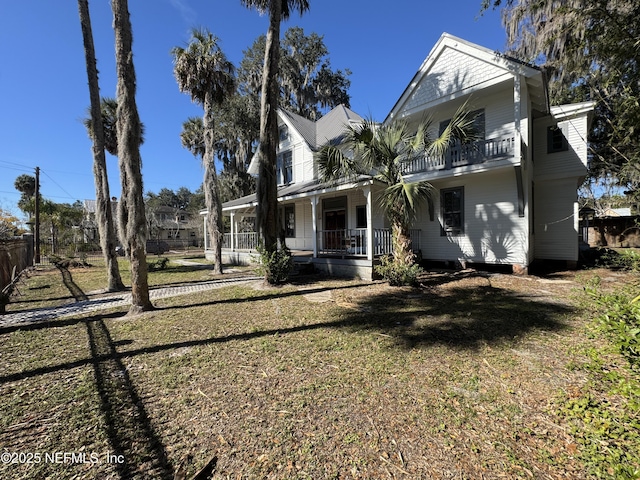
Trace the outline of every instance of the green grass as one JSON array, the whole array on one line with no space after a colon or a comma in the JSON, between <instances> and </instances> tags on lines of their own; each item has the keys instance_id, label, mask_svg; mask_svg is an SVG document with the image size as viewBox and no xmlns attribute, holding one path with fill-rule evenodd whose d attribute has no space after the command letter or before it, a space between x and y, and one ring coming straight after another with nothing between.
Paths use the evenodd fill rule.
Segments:
<instances>
[{"instance_id":1,"label":"green grass","mask_svg":"<svg viewBox=\"0 0 640 480\"><path fill-rule=\"evenodd\" d=\"M584 332L593 312L579 285L552 285L510 276L448 275L427 277L423 289L392 288L383 284L310 277L278 288L247 284L157 300L154 311L127 317L125 308L19 328L0 328L0 444L8 451L79 451L122 454L126 464L66 465L0 465L1 478L173 478L177 470L193 474L213 456L218 457L214 478L440 478L446 475L463 478L582 477L589 465L583 454L588 452L571 431L573 419L558 413L568 395L593 387L583 369L586 347L598 348L603 340L587 337ZM30 276L21 301L9 305L9 311L37 302L50 305L64 301L60 273L53 269ZM178 284L211 278L209 271L172 264L150 276L150 284ZM86 293L105 282L102 267L72 269L73 282ZM330 290L332 302L309 302L308 293ZM47 299L46 290L59 299Z\"/></svg>"}]
</instances>

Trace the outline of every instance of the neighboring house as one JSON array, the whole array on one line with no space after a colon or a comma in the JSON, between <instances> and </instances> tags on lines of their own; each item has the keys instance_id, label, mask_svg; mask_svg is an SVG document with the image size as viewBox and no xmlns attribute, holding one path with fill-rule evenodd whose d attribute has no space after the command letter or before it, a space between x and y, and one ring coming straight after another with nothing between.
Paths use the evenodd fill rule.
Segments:
<instances>
[{"instance_id":1,"label":"neighboring house","mask_svg":"<svg viewBox=\"0 0 640 480\"><path fill-rule=\"evenodd\" d=\"M163 241L171 248L184 248L188 246L202 246L202 227L199 220L194 219L191 214L172 207L161 206L146 212L148 228L148 241ZM84 216L82 224L84 235L84 243L99 243L99 234L96 219L96 200L83 200ZM112 197L111 203L114 225L117 225L117 210L118 202L116 197Z\"/></svg>"},{"instance_id":2,"label":"neighboring house","mask_svg":"<svg viewBox=\"0 0 640 480\"><path fill-rule=\"evenodd\" d=\"M92 243L99 244L99 237L98 224L96 220L96 200L84 200L83 205L84 215L82 223L82 227L85 243ZM112 197L111 204L112 213L114 220L117 218L117 208L118 202L116 197Z\"/></svg>"},{"instance_id":3,"label":"neighboring house","mask_svg":"<svg viewBox=\"0 0 640 480\"><path fill-rule=\"evenodd\" d=\"M165 206L160 206L147 210L148 236L148 240L160 240L165 242L172 248L184 248L190 246L201 246L201 227L200 222L194 219L190 213L184 211L173 207Z\"/></svg>"},{"instance_id":4,"label":"neighboring house","mask_svg":"<svg viewBox=\"0 0 640 480\"><path fill-rule=\"evenodd\" d=\"M474 143L454 146L444 159L425 158L406 167L405 176L407 180L428 179L435 188L434 210L424 208L413 225L411 233L414 248L424 260L465 266L469 264L510 265L516 273L524 273L534 260L560 260L574 266L578 260L578 214L577 191L587 172L587 135L593 103L550 106L545 76L542 70L447 34L443 34L390 112L385 123L399 118L415 125L426 117L433 118L433 134L437 135L464 101L476 114L476 123L482 138ZM371 278L373 266L380 255L392 252L389 225L378 205L377 199L383 188L371 178L363 177L356 183L324 184L319 180L314 154L323 144L340 141L345 125L362 121L362 117L340 105L316 122L279 110L280 142L278 153L278 199L286 245L297 255L305 254L319 269L334 273L346 273ZM255 249L256 236L252 228L257 198L253 195L225 203L222 211L231 218L231 231L225 235L225 251L228 260L242 262L248 258L247 252ZM256 174L255 158L249 170Z\"/></svg>"}]
</instances>

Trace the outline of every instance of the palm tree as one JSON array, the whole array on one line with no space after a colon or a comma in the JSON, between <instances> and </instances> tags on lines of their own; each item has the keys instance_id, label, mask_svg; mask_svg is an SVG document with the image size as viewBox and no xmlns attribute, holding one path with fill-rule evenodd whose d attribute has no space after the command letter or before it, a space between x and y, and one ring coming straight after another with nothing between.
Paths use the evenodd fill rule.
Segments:
<instances>
[{"instance_id":1,"label":"palm tree","mask_svg":"<svg viewBox=\"0 0 640 480\"><path fill-rule=\"evenodd\" d=\"M140 150L141 136L141 126L135 98L136 88L135 70L133 62L132 41L132 30L129 16L127 0L112 0L111 4L114 18L117 79L117 145L122 191L119 212L120 233L130 260L132 298L129 313L134 314L154 308L149 299L148 270L146 260L146 245L147 227L143 197Z\"/></svg>"},{"instance_id":2,"label":"palm tree","mask_svg":"<svg viewBox=\"0 0 640 480\"><path fill-rule=\"evenodd\" d=\"M269 11L269 27L267 32L264 64L262 80L261 101L259 151L259 160L257 194L258 205L257 210L257 223L265 251L269 255L277 251L278 230L277 181L276 170L278 139L277 111L280 92L278 81L278 71L280 51L280 22L289 18L291 10L297 9L301 15L310 8L308 0L240 0L245 7L254 8L261 12ZM266 272L265 278L270 278L269 272Z\"/></svg>"},{"instance_id":3,"label":"palm tree","mask_svg":"<svg viewBox=\"0 0 640 480\"><path fill-rule=\"evenodd\" d=\"M104 149L112 155L117 156L117 109L118 105L116 99L111 97L101 97L99 102L100 114L104 138ZM91 105L88 109L89 117L84 119L83 122L88 131L90 136L93 135L92 130ZM143 123L140 123L141 132L140 133L140 144L144 144L144 135L145 129Z\"/></svg>"},{"instance_id":4,"label":"palm tree","mask_svg":"<svg viewBox=\"0 0 640 480\"><path fill-rule=\"evenodd\" d=\"M203 130L204 128L202 117L190 117L182 124L182 131L180 134L181 142L182 146L191 152L196 157L203 158L205 151Z\"/></svg>"},{"instance_id":5,"label":"palm tree","mask_svg":"<svg viewBox=\"0 0 640 480\"><path fill-rule=\"evenodd\" d=\"M223 230L222 211L214 159L215 150L214 131L214 107L222 104L226 97L232 94L235 88L234 68L219 47L217 37L207 30L193 29L187 48L175 47L171 52L174 58L174 72L180 91L189 93L193 101L203 105L204 113L202 124L204 144L202 159L204 170L203 186L205 195L205 203L208 210L207 225L214 254L214 273L222 274L222 240Z\"/></svg>"},{"instance_id":6,"label":"palm tree","mask_svg":"<svg viewBox=\"0 0 640 480\"><path fill-rule=\"evenodd\" d=\"M403 175L404 169L411 161L426 157L442 158L450 146L456 141L467 142L476 138L472 115L467 112L465 103L457 112L438 138L430 138L431 121L427 120L412 128L408 123L402 120L396 120L379 126L369 119L358 125L349 127L341 144L325 146L317 155L320 176L326 181L335 181L341 179L354 179L361 175L371 176L385 186L379 200L380 206L385 213L392 227L393 249L393 261L401 267L409 267L415 263L415 256L412 251L409 229L416 216L419 205L425 201L433 208L432 195L434 188L427 180L408 182Z\"/></svg>"},{"instance_id":7,"label":"palm tree","mask_svg":"<svg viewBox=\"0 0 640 480\"><path fill-rule=\"evenodd\" d=\"M96 191L96 217L101 247L105 260L107 272L107 290L112 291L123 291L125 287L120 275L116 249L117 238L114 226L107 172L105 153L105 137L101 112L98 76L89 10L88 0L78 0L79 13L83 36L89 88L90 102L90 118L85 121L92 141L94 178Z\"/></svg>"}]
</instances>

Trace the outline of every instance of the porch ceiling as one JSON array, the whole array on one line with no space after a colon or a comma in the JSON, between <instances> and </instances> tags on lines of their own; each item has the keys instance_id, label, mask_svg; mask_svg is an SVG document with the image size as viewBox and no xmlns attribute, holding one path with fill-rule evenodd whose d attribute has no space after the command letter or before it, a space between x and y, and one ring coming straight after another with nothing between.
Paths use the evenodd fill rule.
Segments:
<instances>
[{"instance_id":1,"label":"porch ceiling","mask_svg":"<svg viewBox=\"0 0 640 480\"><path fill-rule=\"evenodd\" d=\"M363 182L369 182L373 179L367 176L361 176L355 180L342 180L338 182L323 182L318 179L302 183L296 183L284 186L278 188L278 201L296 198L302 198L318 194L336 191L354 186ZM222 206L222 211L232 211L257 206L257 194L252 194L247 196L226 202Z\"/></svg>"}]
</instances>

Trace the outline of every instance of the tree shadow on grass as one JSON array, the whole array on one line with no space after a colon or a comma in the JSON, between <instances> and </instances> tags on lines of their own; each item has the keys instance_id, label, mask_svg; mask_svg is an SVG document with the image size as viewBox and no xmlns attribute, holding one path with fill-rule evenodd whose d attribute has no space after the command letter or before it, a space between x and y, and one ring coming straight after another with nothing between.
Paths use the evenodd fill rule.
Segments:
<instances>
[{"instance_id":1,"label":"tree shadow on grass","mask_svg":"<svg viewBox=\"0 0 640 480\"><path fill-rule=\"evenodd\" d=\"M472 288L454 287L442 293L387 294L370 297L357 303L355 307L343 317L344 327L354 331L372 330L391 336L400 348L424 348L437 344L463 349L476 349L483 345L516 342L529 333L535 331L558 331L567 327L565 317L575 311L570 306L530 294L522 295L509 290L487 286L476 286Z\"/></svg>"},{"instance_id":2,"label":"tree shadow on grass","mask_svg":"<svg viewBox=\"0 0 640 480\"><path fill-rule=\"evenodd\" d=\"M559 331L567 327L566 317L576 311L570 306L531 294L520 294L511 290L486 286L476 286L471 288L455 287L442 292L431 290L391 290L370 296L332 313L329 320L289 327L255 330L216 337L198 338L118 351L114 350L92 351L92 357L0 376L0 384L58 371L71 369L91 363L121 360L151 353L158 353L188 347L204 346L235 341L245 341L275 335L285 338L289 334L320 329L346 329L353 332L371 332L383 334L393 338L398 348L427 348L433 345L442 344L461 349L476 349L483 345L517 341L530 332L539 331ZM272 292L254 297L226 299L216 301L164 307L158 310L187 309L224 303L257 302L295 295L326 291L327 287L301 291L285 292ZM31 325L14 328L31 330L58 326L54 323ZM88 325L96 319L110 318L104 316L69 320L65 325L83 321ZM349 285L330 289L344 292L363 285ZM123 314L111 314L113 319Z\"/></svg>"},{"instance_id":3,"label":"tree shadow on grass","mask_svg":"<svg viewBox=\"0 0 640 480\"><path fill-rule=\"evenodd\" d=\"M103 415L111 448L111 454L124 461L114 463L120 477L124 479L133 478L143 471L145 478L173 479L173 470L168 460L166 451L159 437L152 426L143 403L117 351L108 329L101 317L97 317L86 322L93 367Z\"/></svg>"}]
</instances>

